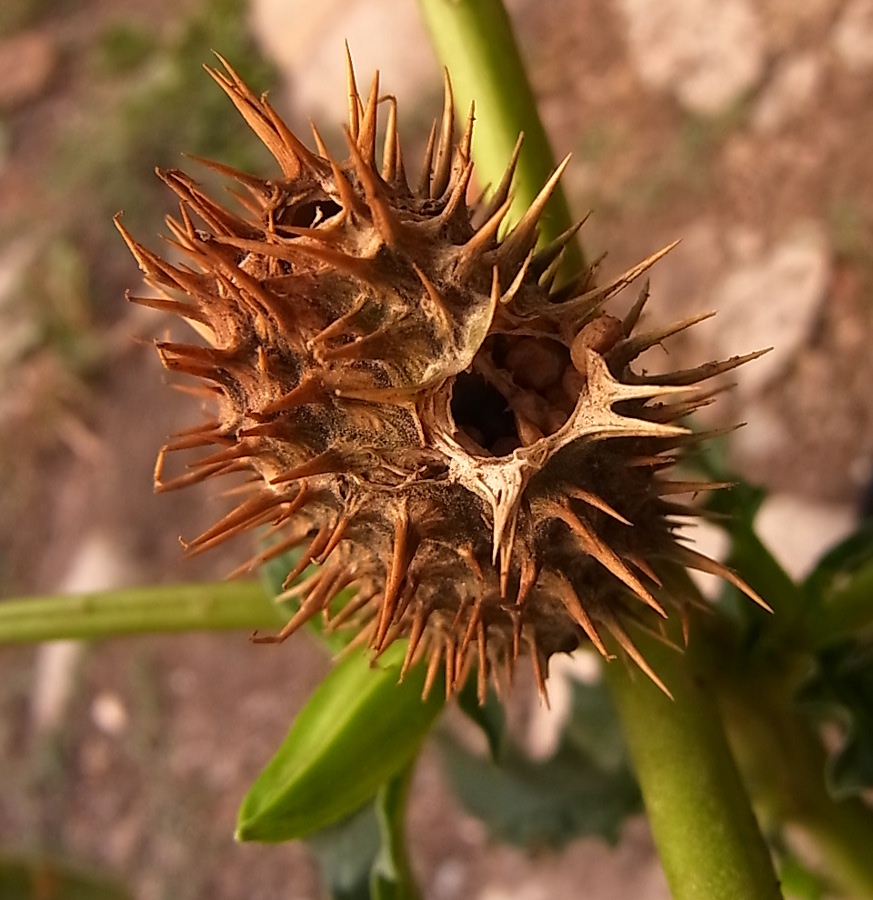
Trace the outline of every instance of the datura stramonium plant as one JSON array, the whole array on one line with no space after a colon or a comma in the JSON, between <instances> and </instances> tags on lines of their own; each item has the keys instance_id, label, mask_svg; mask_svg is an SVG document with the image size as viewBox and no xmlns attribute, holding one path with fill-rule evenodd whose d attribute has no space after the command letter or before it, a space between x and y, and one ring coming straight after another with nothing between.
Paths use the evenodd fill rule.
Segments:
<instances>
[{"instance_id":1,"label":"datura stramonium plant","mask_svg":"<svg viewBox=\"0 0 873 900\"><path fill-rule=\"evenodd\" d=\"M538 250L538 220L567 163L561 164L521 219L503 235L518 148L502 180L488 198L470 202L472 110L460 141L454 142L452 92L447 79L443 117L431 134L421 171L411 187L401 154L394 97L379 95L378 75L365 101L349 68L348 160L337 160L313 126L314 152L291 132L264 96L258 98L223 60L224 70L210 72L278 163L282 176L266 179L202 161L240 186L237 211L214 201L183 171L158 172L180 199L179 218L169 220L173 262L159 258L120 229L158 298L130 298L186 319L206 343L157 342L164 367L197 378L218 411L209 421L174 436L163 451L211 448L181 476L164 482L158 461L156 486L167 490L231 472L249 472L248 496L230 513L186 546L196 553L255 526L269 525L272 536L252 568L295 547L304 547L286 587L314 563L314 573L288 590L300 599L299 610L278 634L255 639L281 642L316 614L353 628L376 656L397 639L409 640L404 669L428 656L428 688L442 665L449 693L459 688L475 665L481 698L490 676L502 691L520 654L529 657L542 693L550 657L589 641L605 657L612 645L663 686L632 642L627 627L651 629L670 607L680 617L689 598L672 596L660 584L661 561L720 574L757 599L734 573L678 541L673 529L696 510L674 498L718 485L666 480L664 473L700 437L677 423L718 392L698 385L753 358L753 354L654 377L633 364L642 352L700 320L700 316L654 332L637 328L648 288L621 318L603 310L609 301L664 253L656 254L606 286L596 286L593 266L562 282L557 277L563 251L582 223ZM381 157L377 162L377 120L380 104L388 111ZM331 600L348 587L353 597L338 611Z\"/></svg>"}]
</instances>

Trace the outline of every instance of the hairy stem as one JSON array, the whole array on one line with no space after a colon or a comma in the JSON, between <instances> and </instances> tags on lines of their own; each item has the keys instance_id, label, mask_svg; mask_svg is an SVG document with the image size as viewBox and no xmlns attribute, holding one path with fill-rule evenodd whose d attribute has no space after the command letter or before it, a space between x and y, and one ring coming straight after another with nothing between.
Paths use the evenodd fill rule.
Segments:
<instances>
[{"instance_id":1,"label":"hairy stem","mask_svg":"<svg viewBox=\"0 0 873 900\"><path fill-rule=\"evenodd\" d=\"M653 833L674 900L778 900L781 895L772 862L726 740L712 691L706 681L691 670L688 657L652 640L639 639L637 644L673 694L672 701L648 680L619 661L606 666L606 677L615 701L640 784Z\"/></svg>"},{"instance_id":2,"label":"hairy stem","mask_svg":"<svg viewBox=\"0 0 873 900\"><path fill-rule=\"evenodd\" d=\"M481 182L496 187L503 175L520 133L525 134L513 188L514 201L509 216L516 222L540 191L555 167L554 156L542 124L508 16L501 0L420 0L421 10L439 57L450 73L460 112L464 115L474 101L478 128L474 129L473 155ZM541 220L541 241L551 241L570 226L570 214L563 194L559 186L553 194ZM569 271L576 271L583 266L582 252L576 243L567 247L566 260Z\"/></svg>"},{"instance_id":3,"label":"hairy stem","mask_svg":"<svg viewBox=\"0 0 873 900\"><path fill-rule=\"evenodd\" d=\"M67 638L90 639L137 634L208 630L273 628L285 621L283 611L272 603L259 581L239 581L208 584L188 584L139 588L69 596L55 596L5 600L0 603L0 643L19 643Z\"/></svg>"}]
</instances>

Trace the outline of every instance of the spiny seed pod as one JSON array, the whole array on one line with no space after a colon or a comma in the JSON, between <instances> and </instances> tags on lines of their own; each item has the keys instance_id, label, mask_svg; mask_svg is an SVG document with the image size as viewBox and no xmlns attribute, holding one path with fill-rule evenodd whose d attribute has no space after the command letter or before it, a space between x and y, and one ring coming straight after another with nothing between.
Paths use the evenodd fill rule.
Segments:
<instances>
[{"instance_id":1,"label":"spiny seed pod","mask_svg":"<svg viewBox=\"0 0 873 900\"><path fill-rule=\"evenodd\" d=\"M217 405L216 417L174 437L163 451L214 447L174 481L155 480L162 491L231 472L250 471L250 497L187 546L194 554L255 526L270 525L274 540L248 564L251 568L300 545L305 548L286 586L315 562L316 573L290 591L301 598L299 610L278 635L258 639L281 642L317 613L330 619L330 600L347 586L356 593L330 623L352 625L376 655L398 638L409 639L404 670L427 654L430 684L443 664L449 692L458 689L475 663L481 697L490 675L502 691L520 654L529 655L542 693L551 654L572 651L586 638L606 657L605 632L662 688L625 629L688 602L665 593L657 576L658 559L719 574L762 603L730 570L678 542L672 530L696 510L671 498L720 485L665 480L663 474L687 448L703 438L676 423L718 392L694 387L759 355L752 354L652 378L632 367L640 353L705 317L698 316L663 330L637 331L647 289L622 319L602 312L605 304L667 251L656 254L606 286L595 287L593 266L564 284L555 280L564 249L582 223L537 251L537 222L568 161L561 164L521 220L501 238L518 150L491 198L470 203L472 110L459 143L454 141L452 93L447 78L442 123L434 126L416 187L409 187L398 138L394 97L379 98L378 74L364 103L349 62L348 160L340 162L329 152L314 126L315 153L290 131L264 96L257 98L223 59L224 71L209 71L278 162L282 177L267 180L202 161L241 186L239 212L223 208L181 171L158 172L180 199L180 218L167 220L181 263L162 260L120 230L158 297L129 299L188 319L207 344L158 342L164 367L200 379ZM375 159L379 102L389 110L380 166Z\"/></svg>"}]
</instances>

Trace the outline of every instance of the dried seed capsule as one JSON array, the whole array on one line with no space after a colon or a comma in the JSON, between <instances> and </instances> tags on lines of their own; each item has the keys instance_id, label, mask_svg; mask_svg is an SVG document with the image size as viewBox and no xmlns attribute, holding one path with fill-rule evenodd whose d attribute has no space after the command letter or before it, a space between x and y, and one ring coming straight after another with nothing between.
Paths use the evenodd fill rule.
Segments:
<instances>
[{"instance_id":1,"label":"dried seed capsule","mask_svg":"<svg viewBox=\"0 0 873 900\"><path fill-rule=\"evenodd\" d=\"M157 483L164 490L231 472L249 472L250 497L186 546L194 554L253 527L269 525L274 542L250 562L254 566L295 546L303 548L291 581L314 561L320 568L296 590L300 609L273 640L281 641L328 606L338 591L352 587L358 595L338 618L354 624L375 655L401 636L410 638L404 671L423 654L429 656L428 686L442 664L448 691L457 690L475 661L481 692L489 674L502 686L521 651L530 654L542 691L548 657L587 640L605 654L601 633L611 632L627 654L656 680L620 625L625 612L663 615L673 600L653 577L652 559L666 557L689 567L716 570L755 597L731 572L677 543L659 466L641 465L640 459L662 460L689 445L689 433L651 402L739 365L756 354L656 379L633 371L638 305L623 322L598 310L659 257L658 253L610 284L594 290L594 266L560 289L538 279L560 250L557 244L533 255L539 218L565 164L558 169L523 218L501 240L499 230L509 210L509 176L484 208L468 207L472 115L460 142L453 144L450 88L437 147L430 146L417 187L407 183L392 109L381 160L377 166L378 77L368 98L360 97L350 70L347 160L332 157L315 131L315 152L291 132L264 97L257 97L228 66L212 75L276 159L282 174L269 180L208 164L246 189L245 212L226 210L185 173L160 173L180 200L180 217L169 222L182 262L162 260L119 228L158 297L131 299L186 318L206 343L158 343L164 366L202 381L217 407L211 420L173 439L165 449L212 447L178 479ZM675 406L677 418L695 408L694 398ZM622 353L603 356L621 340Z\"/></svg>"}]
</instances>

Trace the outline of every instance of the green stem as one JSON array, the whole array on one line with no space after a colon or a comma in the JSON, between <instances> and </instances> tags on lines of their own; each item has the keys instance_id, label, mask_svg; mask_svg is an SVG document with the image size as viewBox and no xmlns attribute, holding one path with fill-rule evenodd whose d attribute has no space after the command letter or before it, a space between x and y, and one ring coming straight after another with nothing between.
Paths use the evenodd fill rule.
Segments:
<instances>
[{"instance_id":1,"label":"green stem","mask_svg":"<svg viewBox=\"0 0 873 900\"><path fill-rule=\"evenodd\" d=\"M478 127L474 130L473 155L481 181L496 186L501 180L520 133L525 135L514 183L514 200L509 220L517 221L540 191L555 167L554 156L538 114L536 104L507 14L500 0L420 0L421 10L439 57L450 73L460 110L465 112L474 100ZM559 187L551 197L540 223L541 239L545 244L567 229L571 223L568 206ZM576 271L584 265L579 246L571 243L566 252L568 270Z\"/></svg>"},{"instance_id":2,"label":"green stem","mask_svg":"<svg viewBox=\"0 0 873 900\"><path fill-rule=\"evenodd\" d=\"M760 832L728 745L711 690L706 682L691 672L689 658L652 640L637 642L647 659L672 692L672 700L639 673L618 662L606 666L606 674L639 779L652 831L674 900L775 900L781 895L769 852Z\"/></svg>"},{"instance_id":3,"label":"green stem","mask_svg":"<svg viewBox=\"0 0 873 900\"><path fill-rule=\"evenodd\" d=\"M409 859L405 832L406 824L406 813L410 788L415 766L415 760L401 772L382 786L376 800L376 808L381 838L381 847L371 872L371 894L375 900L420 900L421 896L413 874Z\"/></svg>"},{"instance_id":4,"label":"green stem","mask_svg":"<svg viewBox=\"0 0 873 900\"><path fill-rule=\"evenodd\" d=\"M188 584L139 588L69 596L37 597L0 601L0 643L31 642L66 638L91 639L137 634L209 630L273 628L285 621L281 610L269 600L260 581L238 581L209 584Z\"/></svg>"}]
</instances>

